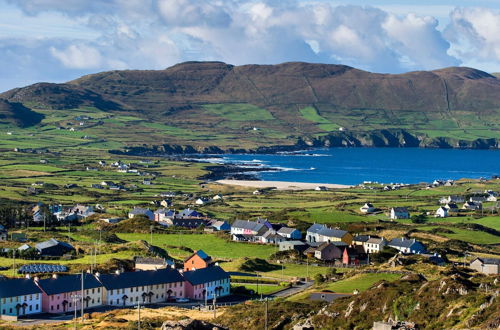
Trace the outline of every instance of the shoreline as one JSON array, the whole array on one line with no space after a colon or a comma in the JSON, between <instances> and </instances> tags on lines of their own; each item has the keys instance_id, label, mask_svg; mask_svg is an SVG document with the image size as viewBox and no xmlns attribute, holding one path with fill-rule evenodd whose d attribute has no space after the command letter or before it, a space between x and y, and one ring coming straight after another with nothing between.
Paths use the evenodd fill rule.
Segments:
<instances>
[{"instance_id":1,"label":"shoreline","mask_svg":"<svg viewBox=\"0 0 500 330\"><path fill-rule=\"evenodd\" d=\"M222 179L214 182L225 185L229 185L252 188L274 188L278 190L313 190L319 186L323 186L329 189L342 189L354 187L351 185L334 184L314 183L297 182L277 181L266 181L258 180L260 181L246 180L239 180Z\"/></svg>"}]
</instances>

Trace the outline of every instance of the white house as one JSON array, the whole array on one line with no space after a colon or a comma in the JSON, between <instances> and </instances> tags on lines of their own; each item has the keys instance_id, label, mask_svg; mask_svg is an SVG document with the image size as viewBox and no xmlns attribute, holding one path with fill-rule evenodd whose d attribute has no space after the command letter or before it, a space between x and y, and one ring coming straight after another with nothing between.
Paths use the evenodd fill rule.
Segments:
<instances>
[{"instance_id":1,"label":"white house","mask_svg":"<svg viewBox=\"0 0 500 330\"><path fill-rule=\"evenodd\" d=\"M383 238L375 237L370 237L363 245L364 248L366 253L377 253L383 250L386 245L387 245L387 241Z\"/></svg>"},{"instance_id":2,"label":"white house","mask_svg":"<svg viewBox=\"0 0 500 330\"><path fill-rule=\"evenodd\" d=\"M329 189L325 186L318 186L314 189L317 191L326 191Z\"/></svg>"},{"instance_id":3,"label":"white house","mask_svg":"<svg viewBox=\"0 0 500 330\"><path fill-rule=\"evenodd\" d=\"M302 234L301 233L298 229L286 227L281 227L277 232L277 234L288 239L299 240L302 238Z\"/></svg>"},{"instance_id":4,"label":"white house","mask_svg":"<svg viewBox=\"0 0 500 330\"><path fill-rule=\"evenodd\" d=\"M448 217L448 209L447 209L444 207L440 207L436 210L435 215L435 217L439 217L443 218Z\"/></svg>"},{"instance_id":5,"label":"white house","mask_svg":"<svg viewBox=\"0 0 500 330\"><path fill-rule=\"evenodd\" d=\"M390 217L392 220L401 219L408 219L410 216L408 211L406 207L393 207L392 209L391 207Z\"/></svg>"},{"instance_id":6,"label":"white house","mask_svg":"<svg viewBox=\"0 0 500 330\"><path fill-rule=\"evenodd\" d=\"M198 198L195 202L195 204L200 205L204 205L210 202L210 200L206 198L200 197L202 198Z\"/></svg>"},{"instance_id":7,"label":"white house","mask_svg":"<svg viewBox=\"0 0 500 330\"><path fill-rule=\"evenodd\" d=\"M368 213L373 213L375 211L375 207L370 203L365 203L361 208L360 206L360 211L363 213L367 214Z\"/></svg>"},{"instance_id":8,"label":"white house","mask_svg":"<svg viewBox=\"0 0 500 330\"><path fill-rule=\"evenodd\" d=\"M128 213L128 218L131 219L137 216L142 215L146 216L150 220L154 220L154 213L149 209L136 207Z\"/></svg>"}]
</instances>

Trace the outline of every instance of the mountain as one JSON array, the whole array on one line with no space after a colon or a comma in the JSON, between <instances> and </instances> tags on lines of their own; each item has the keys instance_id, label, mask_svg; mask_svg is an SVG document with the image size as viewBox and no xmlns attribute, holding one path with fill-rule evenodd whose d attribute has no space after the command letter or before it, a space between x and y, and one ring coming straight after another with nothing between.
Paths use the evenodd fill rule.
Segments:
<instances>
[{"instance_id":1,"label":"mountain","mask_svg":"<svg viewBox=\"0 0 500 330\"><path fill-rule=\"evenodd\" d=\"M12 125L20 127L25 127L32 126L38 124L42 120L44 116L29 109L19 103L10 102L4 99L0 99L0 124L5 124Z\"/></svg>"},{"instance_id":2,"label":"mountain","mask_svg":"<svg viewBox=\"0 0 500 330\"><path fill-rule=\"evenodd\" d=\"M64 109L92 107L105 112L137 117L136 124L147 127L142 121L155 125L162 137L149 141L145 136L140 145L167 144L202 146L219 146L223 149L267 147L279 145L294 145L303 143L311 145L390 145L394 143L410 146L475 146L498 147L500 115L500 79L487 73L469 68L448 68L432 71L421 71L402 74L384 74L372 73L341 65L315 64L296 62L273 65L251 65L235 66L219 62L186 62L161 70L133 70L104 72L85 76L63 84L37 84L1 93L0 97L37 108Z\"/></svg>"}]
</instances>

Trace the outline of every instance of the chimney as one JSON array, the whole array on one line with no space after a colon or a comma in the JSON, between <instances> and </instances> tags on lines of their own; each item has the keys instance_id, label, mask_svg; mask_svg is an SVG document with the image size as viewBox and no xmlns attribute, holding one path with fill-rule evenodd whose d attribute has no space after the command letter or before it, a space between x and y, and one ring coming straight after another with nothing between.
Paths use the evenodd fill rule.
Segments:
<instances>
[{"instance_id":1,"label":"chimney","mask_svg":"<svg viewBox=\"0 0 500 330\"><path fill-rule=\"evenodd\" d=\"M120 270L116 270L115 273L116 275L120 275Z\"/></svg>"},{"instance_id":2,"label":"chimney","mask_svg":"<svg viewBox=\"0 0 500 330\"><path fill-rule=\"evenodd\" d=\"M34 282L38 282L39 280L39 278L40 277L36 276L33 278Z\"/></svg>"},{"instance_id":3,"label":"chimney","mask_svg":"<svg viewBox=\"0 0 500 330\"><path fill-rule=\"evenodd\" d=\"M30 279L31 277L31 275L30 274L26 274L25 277L26 279Z\"/></svg>"},{"instance_id":4,"label":"chimney","mask_svg":"<svg viewBox=\"0 0 500 330\"><path fill-rule=\"evenodd\" d=\"M53 279L57 279L58 278L58 274L53 274L52 277Z\"/></svg>"},{"instance_id":5,"label":"chimney","mask_svg":"<svg viewBox=\"0 0 500 330\"><path fill-rule=\"evenodd\" d=\"M100 273L98 272L96 272L95 275L95 277L99 278L100 277Z\"/></svg>"}]
</instances>

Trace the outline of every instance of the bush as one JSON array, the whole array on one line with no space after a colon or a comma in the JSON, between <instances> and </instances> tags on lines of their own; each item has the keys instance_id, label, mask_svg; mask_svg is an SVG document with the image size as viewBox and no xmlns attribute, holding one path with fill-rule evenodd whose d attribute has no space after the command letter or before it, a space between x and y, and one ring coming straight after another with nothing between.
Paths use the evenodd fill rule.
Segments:
<instances>
[{"instance_id":1,"label":"bush","mask_svg":"<svg viewBox=\"0 0 500 330\"><path fill-rule=\"evenodd\" d=\"M425 222L426 220L426 216L423 214L420 214L416 215L412 215L411 218L412 223L417 224L421 224Z\"/></svg>"},{"instance_id":2,"label":"bush","mask_svg":"<svg viewBox=\"0 0 500 330\"><path fill-rule=\"evenodd\" d=\"M265 260L264 259L254 258L255 259L251 259L247 260L240 265L239 270L244 271L250 272L254 272L258 271L261 272L265 272L280 269L280 266L275 265L271 264Z\"/></svg>"},{"instance_id":3,"label":"bush","mask_svg":"<svg viewBox=\"0 0 500 330\"><path fill-rule=\"evenodd\" d=\"M316 274L314 277L314 281L317 285L318 284L325 282L325 279L323 275L321 274Z\"/></svg>"}]
</instances>

